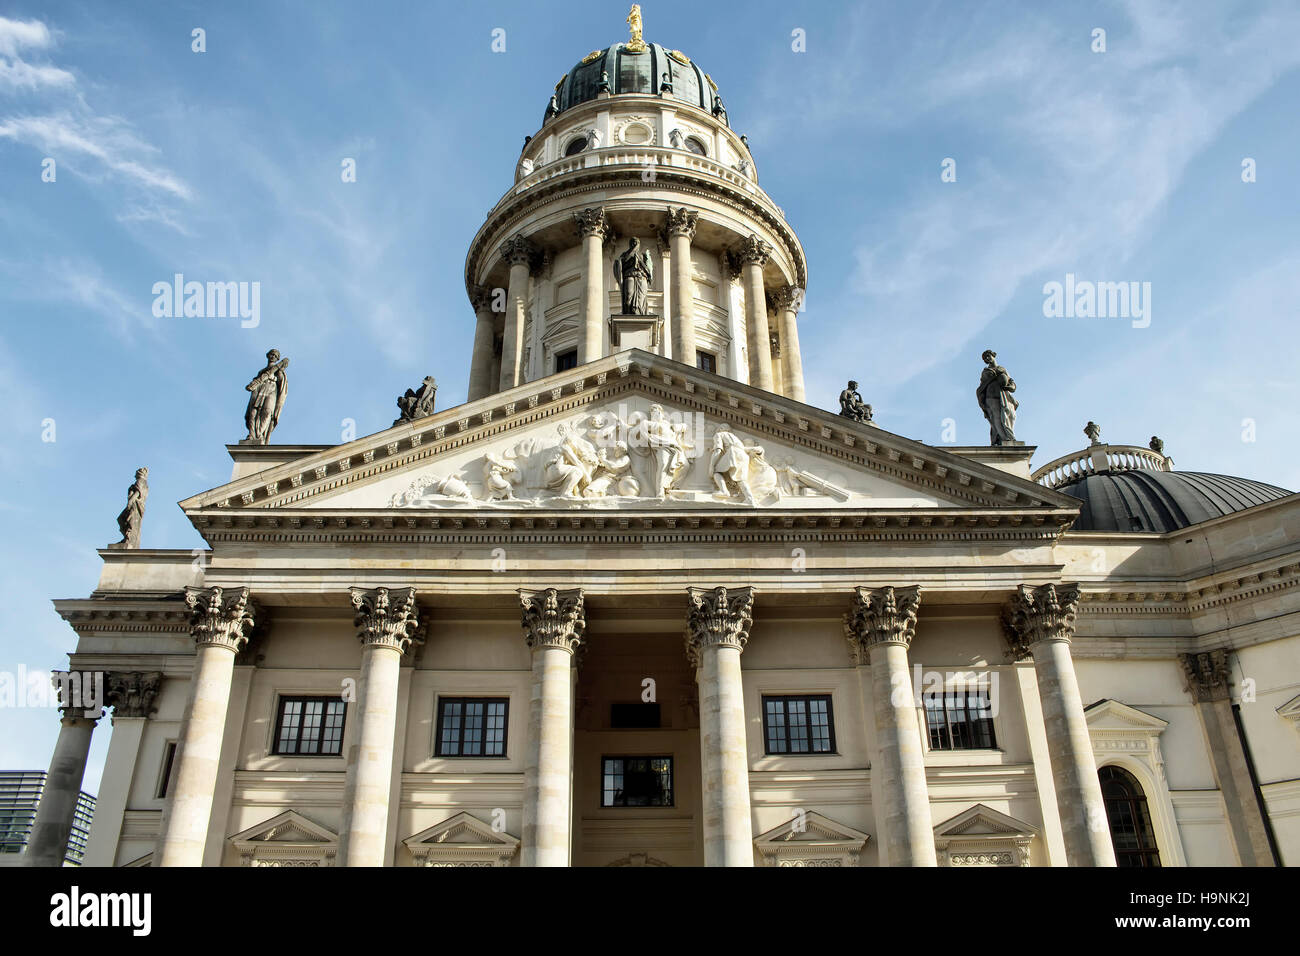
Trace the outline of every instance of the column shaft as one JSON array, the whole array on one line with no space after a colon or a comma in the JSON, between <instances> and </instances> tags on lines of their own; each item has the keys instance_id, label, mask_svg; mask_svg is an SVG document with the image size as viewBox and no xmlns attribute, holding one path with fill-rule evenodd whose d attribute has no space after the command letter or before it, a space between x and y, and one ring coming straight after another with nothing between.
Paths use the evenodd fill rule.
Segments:
<instances>
[{"instance_id":1,"label":"column shaft","mask_svg":"<svg viewBox=\"0 0 1300 956\"><path fill-rule=\"evenodd\" d=\"M530 698L528 750L525 768L522 855L523 866L569 866L570 838L571 679L572 651L560 647L539 645L532 650L532 685Z\"/></svg>"},{"instance_id":2,"label":"column shaft","mask_svg":"<svg viewBox=\"0 0 1300 956\"><path fill-rule=\"evenodd\" d=\"M512 388L521 383L523 340L529 270L526 262L513 262L510 268L501 366L500 391Z\"/></svg>"},{"instance_id":3,"label":"column shaft","mask_svg":"<svg viewBox=\"0 0 1300 956\"><path fill-rule=\"evenodd\" d=\"M773 383L770 338L763 278L762 265L755 261L746 261L743 268L746 310L747 340L750 365L750 384L768 391L772 391Z\"/></svg>"},{"instance_id":4,"label":"column shaft","mask_svg":"<svg viewBox=\"0 0 1300 956\"><path fill-rule=\"evenodd\" d=\"M797 309L802 297L801 291L794 287L786 287L778 297L778 316L781 347L781 366L784 395L800 402L805 402L805 391L803 373L797 326Z\"/></svg>"},{"instance_id":5,"label":"column shaft","mask_svg":"<svg viewBox=\"0 0 1300 956\"><path fill-rule=\"evenodd\" d=\"M937 866L933 829L919 725L913 700L907 646L897 643L876 643L869 650L878 757L872 768L872 779L880 778L878 792L884 802L883 817L886 822L883 840L888 864L892 866Z\"/></svg>"},{"instance_id":6,"label":"column shaft","mask_svg":"<svg viewBox=\"0 0 1300 956\"><path fill-rule=\"evenodd\" d=\"M64 712L62 724L37 810L28 846L24 855L24 865L62 867L65 858L92 737L97 718L86 718L79 709L69 709Z\"/></svg>"},{"instance_id":7,"label":"column shaft","mask_svg":"<svg viewBox=\"0 0 1300 956\"><path fill-rule=\"evenodd\" d=\"M1063 640L1048 640L1033 644L1032 649L1068 863L1075 866L1115 866L1115 859L1092 746L1068 643Z\"/></svg>"},{"instance_id":8,"label":"column shaft","mask_svg":"<svg viewBox=\"0 0 1300 956\"><path fill-rule=\"evenodd\" d=\"M155 862L157 866L201 866L212 808L233 674L235 653L232 647L207 643L198 645L187 708L182 723L176 756L175 784L166 806Z\"/></svg>"},{"instance_id":9,"label":"column shaft","mask_svg":"<svg viewBox=\"0 0 1300 956\"><path fill-rule=\"evenodd\" d=\"M702 649L697 677L699 688L703 804L704 860L706 866L753 866L751 812L748 779L748 762L740 647L713 644Z\"/></svg>"},{"instance_id":10,"label":"column shaft","mask_svg":"<svg viewBox=\"0 0 1300 956\"><path fill-rule=\"evenodd\" d=\"M396 712L402 652L397 647L380 643L369 643L363 646L361 671L357 689L356 709L359 721L357 741L350 750L343 805L343 817L339 840L338 861L341 866L384 866L396 727Z\"/></svg>"},{"instance_id":11,"label":"column shaft","mask_svg":"<svg viewBox=\"0 0 1300 956\"><path fill-rule=\"evenodd\" d=\"M579 355L581 363L593 362L602 357L603 345L603 327L607 317L607 310L604 285L603 230L582 235L584 270L582 308L580 325L582 337Z\"/></svg>"},{"instance_id":12,"label":"column shaft","mask_svg":"<svg viewBox=\"0 0 1300 956\"><path fill-rule=\"evenodd\" d=\"M92 867L114 866L132 779L136 770L140 746L147 721L144 717L123 717L115 715L112 720L112 727L108 750L91 825L84 865Z\"/></svg>"},{"instance_id":13,"label":"column shaft","mask_svg":"<svg viewBox=\"0 0 1300 956\"><path fill-rule=\"evenodd\" d=\"M476 303L476 318L471 369L468 390L468 400L473 401L491 394L493 387L492 371L494 355L495 317L491 310L491 297L485 294Z\"/></svg>"}]
</instances>

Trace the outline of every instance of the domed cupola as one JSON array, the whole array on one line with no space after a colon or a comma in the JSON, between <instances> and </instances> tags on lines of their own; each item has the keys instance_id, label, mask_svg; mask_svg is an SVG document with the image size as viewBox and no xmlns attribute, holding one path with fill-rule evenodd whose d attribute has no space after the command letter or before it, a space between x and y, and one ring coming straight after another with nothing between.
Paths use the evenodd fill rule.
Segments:
<instances>
[{"instance_id":1,"label":"domed cupola","mask_svg":"<svg viewBox=\"0 0 1300 956\"><path fill-rule=\"evenodd\" d=\"M1040 483L1082 501L1080 513L1071 530L1082 531L1166 533L1253 507L1293 494L1285 489L1249 479L1205 473L1173 471L1173 460L1164 454L1164 443L1154 436L1148 447L1102 444L1098 427L1091 422L1084 428L1091 441L1090 447L1057 459L1036 470L1031 477Z\"/></svg>"},{"instance_id":2,"label":"domed cupola","mask_svg":"<svg viewBox=\"0 0 1300 956\"><path fill-rule=\"evenodd\" d=\"M709 112L723 124L727 123L726 112L716 86L710 76L681 51L668 49L655 43L626 42L591 52L562 77L546 110L544 122L578 104L595 99L605 91L614 96L629 94L653 95L662 93L672 99Z\"/></svg>"}]
</instances>

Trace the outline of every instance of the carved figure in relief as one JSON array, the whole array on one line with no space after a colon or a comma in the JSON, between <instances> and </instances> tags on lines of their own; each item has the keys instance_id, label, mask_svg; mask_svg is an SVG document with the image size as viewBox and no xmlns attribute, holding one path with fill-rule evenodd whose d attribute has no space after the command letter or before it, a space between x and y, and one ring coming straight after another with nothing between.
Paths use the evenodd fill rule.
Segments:
<instances>
[{"instance_id":1,"label":"carved figure in relief","mask_svg":"<svg viewBox=\"0 0 1300 956\"><path fill-rule=\"evenodd\" d=\"M749 485L749 455L741 439L733 433L719 430L714 437L709 469L711 478L719 496L737 498L748 503L754 500Z\"/></svg>"},{"instance_id":2,"label":"carved figure in relief","mask_svg":"<svg viewBox=\"0 0 1300 956\"><path fill-rule=\"evenodd\" d=\"M516 465L504 457L488 452L485 456L483 468L484 484L484 501L515 499L513 481L522 477Z\"/></svg>"},{"instance_id":3,"label":"carved figure in relief","mask_svg":"<svg viewBox=\"0 0 1300 956\"><path fill-rule=\"evenodd\" d=\"M429 496L439 496L459 500L474 501L472 493L464 481L453 475L444 478L434 475L415 478L405 491L393 495L389 503L389 507L412 507L419 503L420 499Z\"/></svg>"},{"instance_id":4,"label":"carved figure in relief","mask_svg":"<svg viewBox=\"0 0 1300 956\"><path fill-rule=\"evenodd\" d=\"M544 484L547 489L555 492L562 497L581 497L590 483L599 464L599 456L591 443L564 424L559 424L560 443L545 467L544 474Z\"/></svg>"},{"instance_id":5,"label":"carved figure in relief","mask_svg":"<svg viewBox=\"0 0 1300 956\"><path fill-rule=\"evenodd\" d=\"M630 417L630 434L633 448L641 454L651 456L651 480L656 484L651 490L653 497L663 499L674 489L687 470L690 460L690 446L687 440L688 425L684 422L675 424L668 420L661 405L653 404L648 417L642 417L637 413Z\"/></svg>"}]
</instances>

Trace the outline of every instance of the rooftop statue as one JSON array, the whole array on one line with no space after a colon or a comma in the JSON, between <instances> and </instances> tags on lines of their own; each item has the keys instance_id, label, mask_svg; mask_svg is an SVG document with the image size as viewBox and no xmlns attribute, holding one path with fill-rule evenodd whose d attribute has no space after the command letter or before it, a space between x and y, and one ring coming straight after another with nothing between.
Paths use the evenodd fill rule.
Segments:
<instances>
[{"instance_id":1,"label":"rooftop statue","mask_svg":"<svg viewBox=\"0 0 1300 956\"><path fill-rule=\"evenodd\" d=\"M135 472L135 482L127 489L128 502L117 518L117 523L123 540L108 546L114 549L139 549L141 529L146 500L148 496L148 467L142 467Z\"/></svg>"},{"instance_id":2,"label":"rooftop statue","mask_svg":"<svg viewBox=\"0 0 1300 956\"><path fill-rule=\"evenodd\" d=\"M1160 455L1164 455L1164 449L1165 445L1163 440L1156 436L1152 436L1149 445L1150 449Z\"/></svg>"},{"instance_id":3,"label":"rooftop statue","mask_svg":"<svg viewBox=\"0 0 1300 956\"><path fill-rule=\"evenodd\" d=\"M981 355L986 365L982 372L976 396L981 409L990 426L990 444L994 446L1017 443L1014 433L1014 426L1018 402L1013 394L1017 387L1003 366L995 364L996 352L986 349Z\"/></svg>"},{"instance_id":4,"label":"rooftop statue","mask_svg":"<svg viewBox=\"0 0 1300 956\"><path fill-rule=\"evenodd\" d=\"M872 407L868 404L864 403L860 394L857 390L859 384L851 379L840 395L840 415L860 423L872 423Z\"/></svg>"},{"instance_id":5,"label":"rooftop statue","mask_svg":"<svg viewBox=\"0 0 1300 956\"><path fill-rule=\"evenodd\" d=\"M1100 444L1100 428L1094 421L1088 421L1083 430L1085 434L1089 439L1091 445Z\"/></svg>"},{"instance_id":6,"label":"rooftop statue","mask_svg":"<svg viewBox=\"0 0 1300 956\"><path fill-rule=\"evenodd\" d=\"M647 48L643 40L643 23L641 13L641 8L639 4L632 4L627 20L630 30L630 39L626 46L628 52L637 53L644 52Z\"/></svg>"},{"instance_id":7,"label":"rooftop statue","mask_svg":"<svg viewBox=\"0 0 1300 956\"><path fill-rule=\"evenodd\" d=\"M621 289L622 315L648 315L648 291L654 275L653 263L649 250L643 253L639 251L639 240L634 237L629 240L628 248L622 255L615 258L613 264L613 277Z\"/></svg>"},{"instance_id":8,"label":"rooftop statue","mask_svg":"<svg viewBox=\"0 0 1300 956\"><path fill-rule=\"evenodd\" d=\"M287 379L285 373L289 360L280 358L280 353L274 348L267 353L267 364L245 388L251 393L244 418L249 435L239 443L265 445L277 424L287 394Z\"/></svg>"},{"instance_id":9,"label":"rooftop statue","mask_svg":"<svg viewBox=\"0 0 1300 956\"><path fill-rule=\"evenodd\" d=\"M437 386L436 381L433 376L426 376L418 390L407 389L404 395L396 400L400 411L400 418L394 421L394 425L427 417L433 413Z\"/></svg>"}]
</instances>

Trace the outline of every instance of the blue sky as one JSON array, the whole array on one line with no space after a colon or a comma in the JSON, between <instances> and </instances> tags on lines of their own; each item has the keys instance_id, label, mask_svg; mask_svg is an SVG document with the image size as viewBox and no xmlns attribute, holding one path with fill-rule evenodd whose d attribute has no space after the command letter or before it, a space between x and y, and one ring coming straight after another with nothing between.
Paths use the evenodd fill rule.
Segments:
<instances>
[{"instance_id":1,"label":"blue sky","mask_svg":"<svg viewBox=\"0 0 1300 956\"><path fill-rule=\"evenodd\" d=\"M509 183L524 135L535 133L554 82L588 51L626 38L626 2L360 4L322 1L226 4L17 2L0 5L0 309L0 517L3 529L0 671L62 667L75 639L48 601L90 593L135 468L151 467L145 547L203 546L174 503L229 478L225 444L243 437L244 386L273 346L291 359L289 397L276 442L336 443L348 418L361 436L389 424L400 392L435 374L440 408L464 401L474 318L461 279L467 243ZM1107 441L1140 444L1159 433L1180 469L1244 475L1300 490L1296 397L1300 180L1300 7L1293 2L925 3L711 5L663 0L643 5L646 39L685 51L718 81L733 127L749 136L761 182L802 238L811 272L801 334L810 403L831 408L846 378L856 377L882 428L936 444L949 417L961 445L988 441L974 397L982 349L992 346L1019 384L1018 436L1039 447L1036 464L1084 446L1083 423L1098 420ZM154 318L152 286L179 271L194 279L261 282L261 321ZM1043 317L1043 284L1079 279L1151 283L1151 321ZM0 769L45 768L58 730L54 712L0 710ZM85 787L96 791L109 733L98 732ZM357 159L357 182L340 181L342 158ZM191 51L193 28L206 30L206 53ZM41 181L43 158L56 159L56 182ZM1242 159L1255 160L1258 181L1242 182ZM940 181L945 158L956 160L956 182ZM506 30L506 52L492 52L493 29ZM1106 30L1106 52L1092 51L1094 29ZM806 31L806 52L791 50L794 29Z\"/></svg>"}]
</instances>

